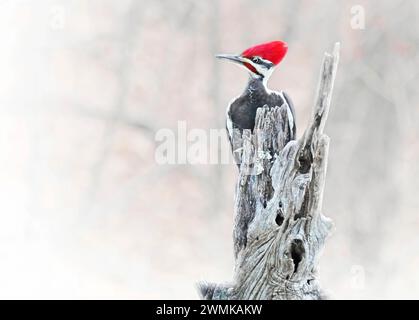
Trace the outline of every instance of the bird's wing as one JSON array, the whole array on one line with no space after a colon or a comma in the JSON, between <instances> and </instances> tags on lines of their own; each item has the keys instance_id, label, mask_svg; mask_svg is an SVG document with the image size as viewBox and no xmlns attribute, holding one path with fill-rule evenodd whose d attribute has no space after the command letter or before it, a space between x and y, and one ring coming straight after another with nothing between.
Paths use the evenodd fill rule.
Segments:
<instances>
[{"instance_id":1,"label":"bird's wing","mask_svg":"<svg viewBox=\"0 0 419 320\"><path fill-rule=\"evenodd\" d=\"M285 104L287 108L287 113L289 129L290 136L289 137L290 140L295 140L296 134L295 113L294 106L290 98L285 92L281 91L280 92L274 91L270 91L270 95L271 99L270 104L272 107L276 106L280 107L281 105Z\"/></svg>"},{"instance_id":2,"label":"bird's wing","mask_svg":"<svg viewBox=\"0 0 419 320\"><path fill-rule=\"evenodd\" d=\"M296 137L296 124L295 109L292 101L286 92L282 92L282 97L283 95L284 100L288 107L287 111L289 111L288 117L289 119L290 130L292 133L291 141L292 139L293 141ZM292 116L292 120L291 118Z\"/></svg>"},{"instance_id":3,"label":"bird's wing","mask_svg":"<svg viewBox=\"0 0 419 320\"><path fill-rule=\"evenodd\" d=\"M231 148L234 160L235 160L236 164L240 167L241 160L242 148L240 136L241 136L241 132L240 128L236 125L234 123L232 120L231 116L230 109L232 103L230 103L227 108L226 115L226 125L227 133Z\"/></svg>"}]
</instances>

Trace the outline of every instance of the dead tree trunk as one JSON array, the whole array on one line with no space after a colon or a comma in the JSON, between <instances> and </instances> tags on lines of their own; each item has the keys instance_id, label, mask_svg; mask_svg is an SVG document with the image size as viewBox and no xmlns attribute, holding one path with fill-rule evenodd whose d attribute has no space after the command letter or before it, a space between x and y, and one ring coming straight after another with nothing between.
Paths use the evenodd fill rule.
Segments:
<instances>
[{"instance_id":1,"label":"dead tree trunk","mask_svg":"<svg viewBox=\"0 0 419 320\"><path fill-rule=\"evenodd\" d=\"M336 44L332 56L326 52L322 66L319 87L311 121L303 136L298 140L287 142L288 116L285 106L279 106L273 109L263 107L258 110L253 134L249 131L245 131L242 136L243 147L241 164L236 193L234 236L235 262L235 274L233 284L215 284L201 283L199 287L201 298L214 300L223 299L324 299L316 278L316 269L321 250L332 225L331 221L321 214L322 201L327 165L329 138L323 132L329 109L339 56L339 44Z\"/></svg>"}]
</instances>

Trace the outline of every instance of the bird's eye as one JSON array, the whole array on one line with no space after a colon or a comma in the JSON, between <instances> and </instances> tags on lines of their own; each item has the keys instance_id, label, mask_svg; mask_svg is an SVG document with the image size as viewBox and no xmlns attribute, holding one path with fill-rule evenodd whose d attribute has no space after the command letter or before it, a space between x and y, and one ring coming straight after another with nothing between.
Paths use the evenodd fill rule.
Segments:
<instances>
[{"instance_id":1,"label":"bird's eye","mask_svg":"<svg viewBox=\"0 0 419 320\"><path fill-rule=\"evenodd\" d=\"M253 57L252 60L254 63L260 63L261 61L259 57Z\"/></svg>"}]
</instances>

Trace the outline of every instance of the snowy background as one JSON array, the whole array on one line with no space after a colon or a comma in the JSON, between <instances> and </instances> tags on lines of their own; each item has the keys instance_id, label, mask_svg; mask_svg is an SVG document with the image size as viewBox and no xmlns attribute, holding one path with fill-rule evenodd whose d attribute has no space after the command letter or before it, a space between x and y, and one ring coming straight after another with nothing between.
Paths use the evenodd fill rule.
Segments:
<instances>
[{"instance_id":1,"label":"snowy background","mask_svg":"<svg viewBox=\"0 0 419 320\"><path fill-rule=\"evenodd\" d=\"M332 138L323 212L335 221L335 230L325 247L320 266L320 282L333 298L419 298L419 109L419 1L250 0L210 1L67 0L47 1L1 0L0 8L0 298L113 298L144 299L158 298L197 299L194 283L199 280L224 281L231 279L233 264L232 237L233 193L237 171L234 165L158 165L154 158L156 132L163 127L177 130L178 120L186 121L188 128L224 128L224 111L229 101L243 90L248 76L240 68L214 60L214 54L240 52L252 45L279 38L289 43L288 55L271 78L270 88L286 90L296 106L298 131L302 134L310 114L323 53L331 49L335 41L342 42L341 60L326 133ZM353 7L358 5L365 11L365 29L356 29L351 24Z\"/></svg>"}]
</instances>

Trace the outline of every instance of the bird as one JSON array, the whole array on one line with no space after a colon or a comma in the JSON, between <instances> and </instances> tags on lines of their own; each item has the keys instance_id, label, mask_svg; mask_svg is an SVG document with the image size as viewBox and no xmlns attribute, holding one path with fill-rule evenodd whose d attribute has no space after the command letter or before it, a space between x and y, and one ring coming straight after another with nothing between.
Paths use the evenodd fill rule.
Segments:
<instances>
[{"instance_id":1,"label":"bird","mask_svg":"<svg viewBox=\"0 0 419 320\"><path fill-rule=\"evenodd\" d=\"M270 90L267 86L268 81L273 72L285 56L288 50L288 44L282 41L272 41L253 46L245 50L240 54L217 54L216 58L230 61L235 63L247 70L249 74L249 79L246 87L243 93L235 98L228 104L226 112L226 127L233 154L238 167L240 168L240 157L236 154L241 152L241 148L234 144L234 138L233 134L235 130L239 130L240 136L245 129L254 130L255 120L258 108L264 107L273 108L277 106L280 107L285 104L287 112L289 131L289 135L288 140L295 140L296 133L295 116L295 111L294 106L289 96L283 91L276 91Z\"/></svg>"}]
</instances>

